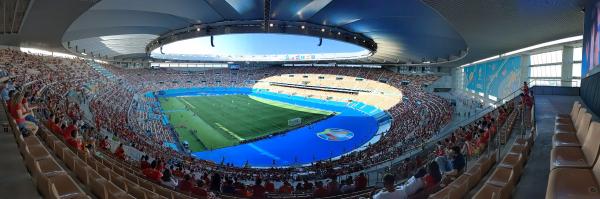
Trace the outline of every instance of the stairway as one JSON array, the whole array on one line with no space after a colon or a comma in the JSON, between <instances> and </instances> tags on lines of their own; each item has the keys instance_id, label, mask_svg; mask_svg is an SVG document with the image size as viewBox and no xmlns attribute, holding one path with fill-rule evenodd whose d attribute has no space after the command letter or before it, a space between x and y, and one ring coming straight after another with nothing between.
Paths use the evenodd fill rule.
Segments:
<instances>
[{"instance_id":1,"label":"stairway","mask_svg":"<svg viewBox=\"0 0 600 199\"><path fill-rule=\"evenodd\" d=\"M115 75L113 73L106 69L98 63L92 60L88 60L87 63L95 70L110 80L115 80L117 79Z\"/></svg>"}]
</instances>

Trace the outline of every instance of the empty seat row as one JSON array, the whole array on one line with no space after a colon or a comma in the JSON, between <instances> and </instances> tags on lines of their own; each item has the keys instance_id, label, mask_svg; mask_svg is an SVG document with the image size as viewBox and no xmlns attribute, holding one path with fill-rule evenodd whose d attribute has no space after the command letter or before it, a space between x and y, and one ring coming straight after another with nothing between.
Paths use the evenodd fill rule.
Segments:
<instances>
[{"instance_id":1,"label":"empty seat row","mask_svg":"<svg viewBox=\"0 0 600 199\"><path fill-rule=\"evenodd\" d=\"M18 145L21 153L25 161L25 165L29 172L31 173L32 179L39 192L46 198L90 198L87 194L68 173L51 154L38 138L39 137L33 136L23 137L20 132L14 120L9 118L9 123Z\"/></svg>"},{"instance_id":2,"label":"empty seat row","mask_svg":"<svg viewBox=\"0 0 600 199\"><path fill-rule=\"evenodd\" d=\"M535 139L535 129L526 136L522 136L516 139L508 152L497 165L493 172L484 184L475 194L472 198L481 199L495 198L502 199L511 198L512 193L518 182L529 155Z\"/></svg>"},{"instance_id":3,"label":"empty seat row","mask_svg":"<svg viewBox=\"0 0 600 199\"><path fill-rule=\"evenodd\" d=\"M553 148L551 152L550 172L546 194L546 198L600 198L600 164L598 160L600 153L600 123L592 120L592 114L578 102L575 102L569 115L557 115L555 119L555 131L553 137Z\"/></svg>"}]
</instances>

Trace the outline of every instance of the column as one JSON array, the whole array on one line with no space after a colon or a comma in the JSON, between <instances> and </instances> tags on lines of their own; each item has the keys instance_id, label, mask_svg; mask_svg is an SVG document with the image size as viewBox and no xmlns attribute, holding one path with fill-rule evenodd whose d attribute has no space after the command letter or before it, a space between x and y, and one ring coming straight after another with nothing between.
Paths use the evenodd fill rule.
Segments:
<instances>
[{"instance_id":1,"label":"column","mask_svg":"<svg viewBox=\"0 0 600 199\"><path fill-rule=\"evenodd\" d=\"M573 47L571 46L563 46L562 57L561 78L561 86L571 86L573 78L572 79L573 59Z\"/></svg>"}]
</instances>

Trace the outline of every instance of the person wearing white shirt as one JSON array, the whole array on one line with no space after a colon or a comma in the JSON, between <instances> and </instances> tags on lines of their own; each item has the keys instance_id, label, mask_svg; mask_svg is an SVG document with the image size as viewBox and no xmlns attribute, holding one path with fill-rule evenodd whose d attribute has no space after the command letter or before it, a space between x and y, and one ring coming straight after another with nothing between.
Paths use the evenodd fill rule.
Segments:
<instances>
[{"instance_id":1,"label":"person wearing white shirt","mask_svg":"<svg viewBox=\"0 0 600 199\"><path fill-rule=\"evenodd\" d=\"M408 198L408 196L406 192L402 189L397 188L394 184L395 183L395 179L394 175L390 174L386 174L383 179L384 187L384 188L372 197L375 199L404 199Z\"/></svg>"}]
</instances>

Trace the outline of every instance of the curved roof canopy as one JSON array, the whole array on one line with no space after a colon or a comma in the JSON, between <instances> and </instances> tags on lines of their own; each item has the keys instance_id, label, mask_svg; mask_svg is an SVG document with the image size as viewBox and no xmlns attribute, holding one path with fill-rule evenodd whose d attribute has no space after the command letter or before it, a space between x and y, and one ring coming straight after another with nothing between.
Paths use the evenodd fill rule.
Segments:
<instances>
[{"instance_id":1,"label":"curved roof canopy","mask_svg":"<svg viewBox=\"0 0 600 199\"><path fill-rule=\"evenodd\" d=\"M148 59L147 48L154 41L176 31L196 26L219 23L269 20L290 23L308 23L363 36L373 41L376 46L373 55L367 58L349 60L345 62L389 64L394 65L428 63L452 67L544 42L580 35L583 31L583 6L589 0L455 0L451 1L431 0L168 0L91 0L83 1L61 0L44 1L6 0L3 9L8 14L4 16L4 34L0 34L0 45L40 48L60 52L85 53L97 58L133 61Z\"/></svg>"},{"instance_id":2,"label":"curved roof canopy","mask_svg":"<svg viewBox=\"0 0 600 199\"><path fill-rule=\"evenodd\" d=\"M73 51L81 52L84 48L87 54L108 58L130 54L145 54L149 50L144 48L154 39L167 36L178 30L198 26L225 22L242 24L246 21L271 21L312 24L363 36L373 41L377 46L372 56L354 60L350 62L389 63L419 63L425 61L450 61L458 59L465 54L467 47L465 41L445 19L429 6L418 0L379 0L359 1L337 0L175 0L168 1L158 0L104 0L99 2L73 22L63 36L62 42ZM276 31L282 33L317 35L304 32L297 33L291 28ZM271 31L264 28L256 28L253 32L264 32Z\"/></svg>"}]
</instances>

